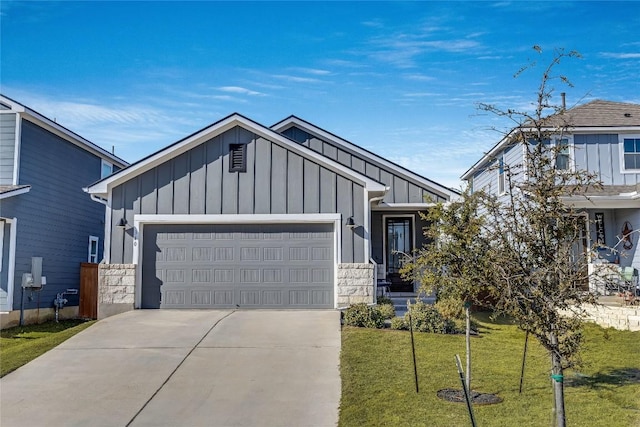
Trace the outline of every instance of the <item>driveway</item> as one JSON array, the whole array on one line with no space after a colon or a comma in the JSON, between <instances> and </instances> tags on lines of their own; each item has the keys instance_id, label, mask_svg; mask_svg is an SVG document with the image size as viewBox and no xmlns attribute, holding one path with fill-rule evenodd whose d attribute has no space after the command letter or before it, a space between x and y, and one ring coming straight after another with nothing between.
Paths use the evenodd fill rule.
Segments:
<instances>
[{"instance_id":1,"label":"driveway","mask_svg":"<svg viewBox=\"0 0 640 427\"><path fill-rule=\"evenodd\" d=\"M337 425L341 383L339 375L340 329L338 311L298 311L146 310L137 310L102 320L59 346L0 380L0 423L1 427L28 426L332 426Z\"/></svg>"}]
</instances>

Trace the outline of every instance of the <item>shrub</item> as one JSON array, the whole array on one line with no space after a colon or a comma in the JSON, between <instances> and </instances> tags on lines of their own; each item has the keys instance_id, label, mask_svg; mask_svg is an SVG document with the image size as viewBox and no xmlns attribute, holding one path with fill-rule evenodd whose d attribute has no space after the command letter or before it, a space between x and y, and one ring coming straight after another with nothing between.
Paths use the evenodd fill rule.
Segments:
<instances>
[{"instance_id":1,"label":"shrub","mask_svg":"<svg viewBox=\"0 0 640 427\"><path fill-rule=\"evenodd\" d=\"M344 311L344 322L346 325L359 327L374 328L384 328L384 318L378 306L370 306L365 303L358 303L350 306Z\"/></svg>"},{"instance_id":2,"label":"shrub","mask_svg":"<svg viewBox=\"0 0 640 427\"><path fill-rule=\"evenodd\" d=\"M378 296L377 299L377 304L380 305L385 305L385 304L389 305L393 305L393 301L388 297L384 296Z\"/></svg>"},{"instance_id":3,"label":"shrub","mask_svg":"<svg viewBox=\"0 0 640 427\"><path fill-rule=\"evenodd\" d=\"M453 320L447 319L439 312L435 306L419 301L411 306L411 317L413 328L416 331L422 332L443 333L443 334L456 333L460 331ZM403 320L408 330L409 322L409 312L407 312Z\"/></svg>"},{"instance_id":4,"label":"shrub","mask_svg":"<svg viewBox=\"0 0 640 427\"><path fill-rule=\"evenodd\" d=\"M459 331L465 331L466 327L466 319L465 315L464 304L460 299L450 298L443 298L436 303L435 306L438 311L445 319L452 321L455 325L455 329ZM471 331L478 331L478 324L471 318Z\"/></svg>"},{"instance_id":5,"label":"shrub","mask_svg":"<svg viewBox=\"0 0 640 427\"><path fill-rule=\"evenodd\" d=\"M377 306L381 314L384 319L392 319L396 317L395 308L392 304L386 304L388 303L380 304L379 302L378 306Z\"/></svg>"},{"instance_id":6,"label":"shrub","mask_svg":"<svg viewBox=\"0 0 640 427\"><path fill-rule=\"evenodd\" d=\"M409 328L408 323L406 323L404 318L402 317L395 317L391 319L391 328L397 330L408 330Z\"/></svg>"}]
</instances>

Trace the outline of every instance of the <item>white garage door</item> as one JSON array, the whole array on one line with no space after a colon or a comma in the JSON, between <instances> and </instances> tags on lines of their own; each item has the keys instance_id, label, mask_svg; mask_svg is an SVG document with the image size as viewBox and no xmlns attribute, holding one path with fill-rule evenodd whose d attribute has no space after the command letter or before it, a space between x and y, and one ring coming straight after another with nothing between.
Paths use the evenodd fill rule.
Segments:
<instances>
[{"instance_id":1,"label":"white garage door","mask_svg":"<svg viewBox=\"0 0 640 427\"><path fill-rule=\"evenodd\" d=\"M332 308L334 291L334 233L332 224L192 224L188 225L148 225L144 227L142 278L142 308Z\"/></svg>"}]
</instances>

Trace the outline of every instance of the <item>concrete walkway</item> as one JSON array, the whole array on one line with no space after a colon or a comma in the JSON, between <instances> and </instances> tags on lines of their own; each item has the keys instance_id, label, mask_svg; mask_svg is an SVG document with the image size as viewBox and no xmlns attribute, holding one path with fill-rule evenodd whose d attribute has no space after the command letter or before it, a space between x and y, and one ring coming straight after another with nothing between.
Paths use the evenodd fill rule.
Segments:
<instances>
[{"instance_id":1,"label":"concrete walkway","mask_svg":"<svg viewBox=\"0 0 640 427\"><path fill-rule=\"evenodd\" d=\"M341 384L339 374L340 331L339 313L335 311L291 311L137 310L102 320L54 349L0 380L0 423L1 427L24 426L305 426L333 426L337 424Z\"/></svg>"}]
</instances>

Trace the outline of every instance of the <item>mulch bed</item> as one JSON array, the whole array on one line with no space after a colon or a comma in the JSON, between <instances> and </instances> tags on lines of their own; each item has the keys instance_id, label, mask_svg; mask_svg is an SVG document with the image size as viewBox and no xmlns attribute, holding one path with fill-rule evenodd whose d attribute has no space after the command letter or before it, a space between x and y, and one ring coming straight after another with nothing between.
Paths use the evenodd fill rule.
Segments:
<instances>
[{"instance_id":1,"label":"mulch bed","mask_svg":"<svg viewBox=\"0 0 640 427\"><path fill-rule=\"evenodd\" d=\"M471 400L473 404L482 405L494 404L502 402L503 399L495 394L487 393L482 393L475 391L471 391L470 394ZM446 389L442 389L437 392L437 396L441 399L451 402L460 403L466 403L466 402L463 390L447 388Z\"/></svg>"}]
</instances>

